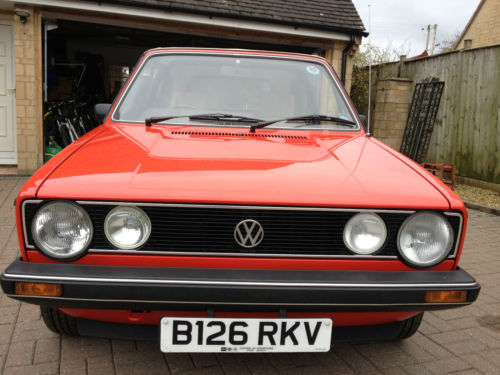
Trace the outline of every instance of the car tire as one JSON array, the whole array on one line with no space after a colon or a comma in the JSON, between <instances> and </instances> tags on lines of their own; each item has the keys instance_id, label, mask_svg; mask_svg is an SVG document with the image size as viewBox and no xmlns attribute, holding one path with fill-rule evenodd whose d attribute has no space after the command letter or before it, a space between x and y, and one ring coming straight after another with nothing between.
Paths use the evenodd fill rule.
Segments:
<instances>
[{"instance_id":1,"label":"car tire","mask_svg":"<svg viewBox=\"0 0 500 375\"><path fill-rule=\"evenodd\" d=\"M374 325L337 327L332 336L332 342L337 343L345 342L356 343L365 343L382 342L399 341L411 337L418 329L422 320L423 313L419 313L419 314L406 320L389 323Z\"/></svg>"},{"instance_id":2,"label":"car tire","mask_svg":"<svg viewBox=\"0 0 500 375\"><path fill-rule=\"evenodd\" d=\"M70 335L74 336L79 335L77 325L77 320L74 318L62 313L55 308L45 307L40 307L42 318L48 329L56 333Z\"/></svg>"},{"instance_id":3,"label":"car tire","mask_svg":"<svg viewBox=\"0 0 500 375\"><path fill-rule=\"evenodd\" d=\"M394 340L402 340L410 337L416 333L422 321L424 312L423 314L423 312L419 314L402 322L401 321L402 325L400 333L396 339Z\"/></svg>"}]
</instances>

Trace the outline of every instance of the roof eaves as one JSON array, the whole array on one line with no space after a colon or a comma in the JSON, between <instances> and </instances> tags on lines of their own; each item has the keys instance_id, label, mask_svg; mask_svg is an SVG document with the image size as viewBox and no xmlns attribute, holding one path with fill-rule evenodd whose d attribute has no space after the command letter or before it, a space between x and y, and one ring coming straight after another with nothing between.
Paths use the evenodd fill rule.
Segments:
<instances>
[{"instance_id":1,"label":"roof eaves","mask_svg":"<svg viewBox=\"0 0 500 375\"><path fill-rule=\"evenodd\" d=\"M218 12L213 12L200 10L184 7L176 7L169 4L161 3L140 2L132 0L128 0L129 5L145 8L154 9L167 12L183 12L211 17L224 17L236 19L256 21L279 24L297 27L308 27L314 29L364 36L365 37L369 35L362 24L360 24L359 28L350 27L332 26L308 23L306 22L298 24L295 22L276 19L271 19L263 17L243 15L227 14L222 15ZM124 0L106 0L107 3L119 5L124 5Z\"/></svg>"}]
</instances>

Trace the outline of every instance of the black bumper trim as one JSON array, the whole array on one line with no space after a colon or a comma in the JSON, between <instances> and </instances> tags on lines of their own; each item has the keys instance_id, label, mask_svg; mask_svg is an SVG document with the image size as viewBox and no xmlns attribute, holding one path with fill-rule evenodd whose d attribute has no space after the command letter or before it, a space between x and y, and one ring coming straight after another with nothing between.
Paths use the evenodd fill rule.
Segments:
<instances>
[{"instance_id":1,"label":"black bumper trim","mask_svg":"<svg viewBox=\"0 0 500 375\"><path fill-rule=\"evenodd\" d=\"M29 263L16 260L5 271L1 278L2 290L11 297L33 303L47 306L124 309L205 310L214 306L225 311L273 311L283 306L289 311L421 311L463 306L476 300L480 289L479 284L463 270L447 271L337 271L218 269L150 267L100 266L65 264ZM14 284L19 281L59 283L63 285L63 297L52 297L18 296L14 294ZM430 304L423 301L427 290L468 290L468 297L466 303L446 303Z\"/></svg>"}]
</instances>

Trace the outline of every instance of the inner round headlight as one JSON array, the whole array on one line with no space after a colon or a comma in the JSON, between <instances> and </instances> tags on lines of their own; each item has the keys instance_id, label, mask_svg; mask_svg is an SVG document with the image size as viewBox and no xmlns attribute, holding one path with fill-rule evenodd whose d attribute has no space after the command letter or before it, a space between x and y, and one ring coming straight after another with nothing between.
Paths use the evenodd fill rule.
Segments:
<instances>
[{"instance_id":1,"label":"inner round headlight","mask_svg":"<svg viewBox=\"0 0 500 375\"><path fill-rule=\"evenodd\" d=\"M73 259L84 253L89 245L92 238L93 230L92 222L89 216L85 210L77 204L67 201L51 201L40 208L36 213L32 221L31 230L32 236L35 243L43 253L52 258L63 260Z\"/></svg>"},{"instance_id":2,"label":"inner round headlight","mask_svg":"<svg viewBox=\"0 0 500 375\"><path fill-rule=\"evenodd\" d=\"M398 245L400 253L404 260L413 265L420 267L428 267L436 265L444 259L449 253L453 244L454 237L453 230L447 220L437 213L424 211L412 215L404 221L399 231L398 238Z\"/></svg>"},{"instance_id":3,"label":"inner round headlight","mask_svg":"<svg viewBox=\"0 0 500 375\"><path fill-rule=\"evenodd\" d=\"M106 237L111 244L117 248L122 249L136 249L143 245L149 238L151 231L151 221L145 212L140 208L133 206L118 206L111 210L106 217L104 225L105 233Z\"/></svg>"},{"instance_id":4,"label":"inner round headlight","mask_svg":"<svg viewBox=\"0 0 500 375\"><path fill-rule=\"evenodd\" d=\"M369 255L374 253L384 245L387 235L387 231L386 226L383 220L379 215L372 213L359 213L352 217L347 223L344 229L344 234L343 236L345 245L353 252L360 255Z\"/></svg>"}]
</instances>

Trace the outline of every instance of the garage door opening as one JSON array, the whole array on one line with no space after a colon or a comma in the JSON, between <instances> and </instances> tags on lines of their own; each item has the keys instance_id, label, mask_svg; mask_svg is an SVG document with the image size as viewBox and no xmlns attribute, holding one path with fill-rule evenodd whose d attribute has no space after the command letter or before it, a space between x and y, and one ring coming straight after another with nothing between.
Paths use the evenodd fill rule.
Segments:
<instances>
[{"instance_id":1,"label":"garage door opening","mask_svg":"<svg viewBox=\"0 0 500 375\"><path fill-rule=\"evenodd\" d=\"M45 161L73 141L97 125L93 115L93 108L96 103L111 103L130 73L141 54L148 49L159 47L195 47L218 48L237 48L281 51L311 54L318 51L312 47L272 44L255 41L215 38L205 36L170 33L97 24L62 20L44 20L44 31L44 133Z\"/></svg>"}]
</instances>

